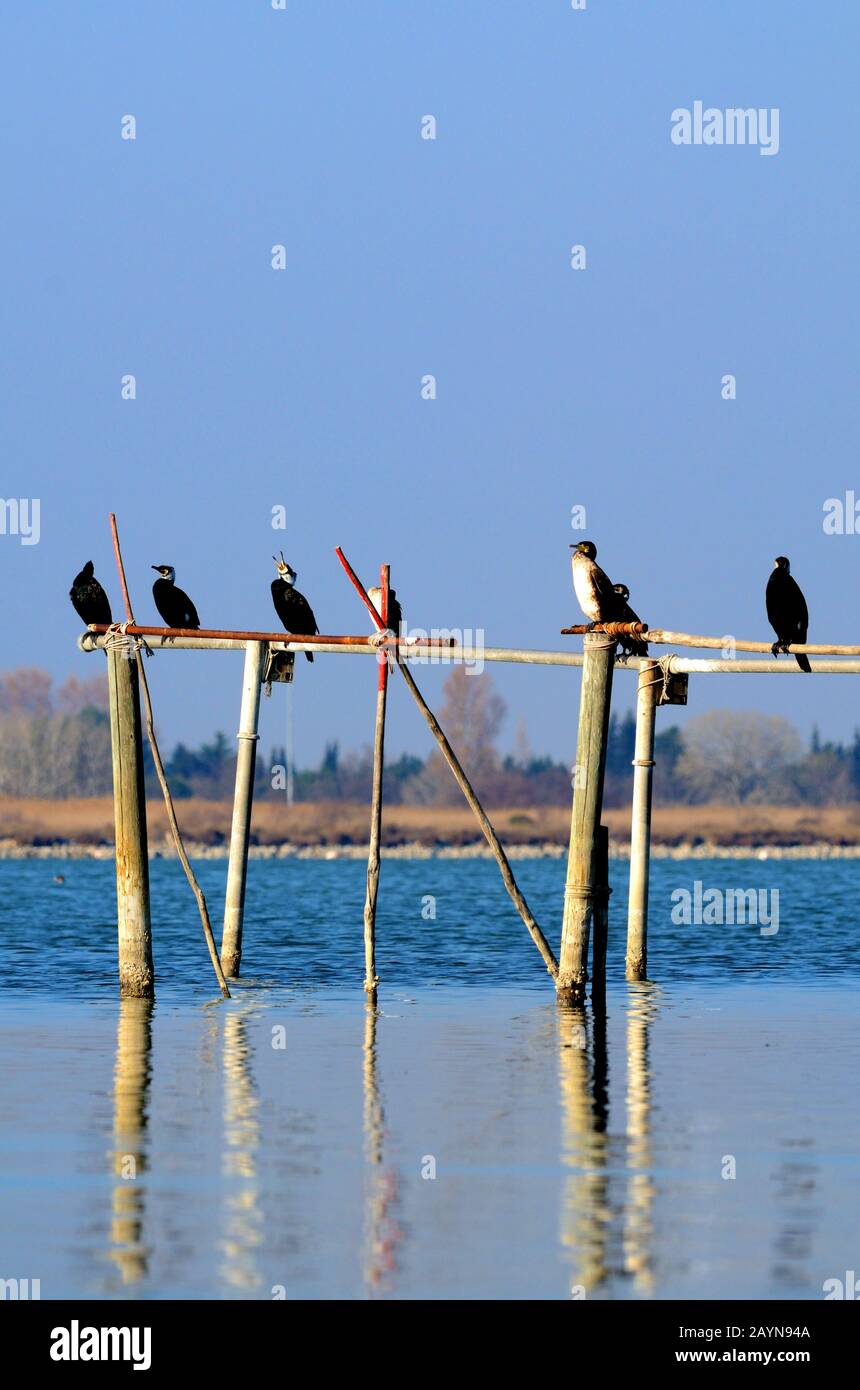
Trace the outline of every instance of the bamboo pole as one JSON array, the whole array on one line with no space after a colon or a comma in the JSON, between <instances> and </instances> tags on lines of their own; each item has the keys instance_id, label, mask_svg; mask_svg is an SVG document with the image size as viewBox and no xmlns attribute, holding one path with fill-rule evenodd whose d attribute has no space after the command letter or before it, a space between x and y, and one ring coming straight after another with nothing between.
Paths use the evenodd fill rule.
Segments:
<instances>
[{"instance_id":1,"label":"bamboo pole","mask_svg":"<svg viewBox=\"0 0 860 1390\"><path fill-rule=\"evenodd\" d=\"M645 642L654 644L723 650L727 648L748 653L772 653L773 641L741 639L730 635L715 636L692 634L673 630L649 628L647 624L611 622L603 624L577 624L561 630L562 635L585 635L592 633L634 636ZM830 644L789 644L785 650L789 654L797 653L822 656L860 656L860 645Z\"/></svg>"},{"instance_id":2,"label":"bamboo pole","mask_svg":"<svg viewBox=\"0 0 860 1390\"><path fill-rule=\"evenodd\" d=\"M238 977L240 972L248 856L256 762L261 684L267 645L260 642L249 642L246 647L243 676L233 809L220 959L225 976Z\"/></svg>"},{"instance_id":3,"label":"bamboo pole","mask_svg":"<svg viewBox=\"0 0 860 1390\"><path fill-rule=\"evenodd\" d=\"M443 755L475 816L499 866L503 881L507 890L542 957L552 978L556 979L558 966L551 949L517 885L502 846L471 785L435 717L427 705L413 678L398 651L396 659L398 667L435 738ZM383 624L366 591L340 548L336 546L336 553L347 575L370 613L378 632L384 631Z\"/></svg>"},{"instance_id":4,"label":"bamboo pole","mask_svg":"<svg viewBox=\"0 0 860 1390\"><path fill-rule=\"evenodd\" d=\"M208 951L223 997L230 997L216 949L205 898L193 872L184 847L155 733L151 700L139 643L135 645L136 668L145 702L147 733L155 767L164 798L167 816L176 849L185 873L196 899ZM127 617L126 627L133 625L133 614L122 557L115 514L111 513L109 517L117 569ZM116 643L116 634L104 640L109 644Z\"/></svg>"},{"instance_id":5,"label":"bamboo pole","mask_svg":"<svg viewBox=\"0 0 860 1390\"><path fill-rule=\"evenodd\" d=\"M380 859L385 721L389 670L387 653L379 651L378 658L377 700L376 705L371 815L366 894L364 913L365 977L364 987L370 1004L375 1006L377 1002L378 977L376 971L375 944L375 926L380 867ZM380 568L381 604L380 613L383 629L388 628L388 605L390 566L384 563Z\"/></svg>"},{"instance_id":6,"label":"bamboo pole","mask_svg":"<svg viewBox=\"0 0 860 1390\"><path fill-rule=\"evenodd\" d=\"M643 662L639 672L637 695L631 830L626 965L626 979L643 981L647 975L647 930L655 724L659 687L663 683L658 661Z\"/></svg>"},{"instance_id":7,"label":"bamboo pole","mask_svg":"<svg viewBox=\"0 0 860 1390\"><path fill-rule=\"evenodd\" d=\"M585 657L579 652L454 645L444 650L444 659L452 663L463 662L468 664L497 663L567 668L583 667ZM795 676L805 675L793 661L746 659L698 659L669 654L663 658L670 674L735 674ZM299 652L307 650L324 654L377 656L379 648L377 643L363 637L350 642L314 644L285 640L269 643L273 650ZM203 638L196 635L179 637L158 651L205 650L245 650L246 640L231 637ZM814 659L813 672L821 674L860 675L860 659ZM78 648L86 653L107 647L106 637L88 630L78 637ZM427 651L408 641L400 650L402 660L421 665L430 659ZM644 658L630 657L616 664L616 671L637 674Z\"/></svg>"},{"instance_id":8,"label":"bamboo pole","mask_svg":"<svg viewBox=\"0 0 860 1390\"><path fill-rule=\"evenodd\" d=\"M585 663L583 669L569 849L560 958L557 986L559 1002L578 1003L583 999L587 977L587 960L590 929L594 911L595 894L599 889L597 874L598 845L610 708L615 642L598 633L584 636Z\"/></svg>"},{"instance_id":9,"label":"bamboo pole","mask_svg":"<svg viewBox=\"0 0 860 1390\"><path fill-rule=\"evenodd\" d=\"M610 890L609 882L608 827L599 824L597 831L595 870L595 892L594 901L592 961L592 1002L601 1004L605 998L609 905Z\"/></svg>"},{"instance_id":10,"label":"bamboo pole","mask_svg":"<svg viewBox=\"0 0 860 1390\"><path fill-rule=\"evenodd\" d=\"M121 998L153 998L155 994L151 928L147 833L138 673L135 663L127 659L123 650L113 647L108 653L108 672L114 802L119 984Z\"/></svg>"}]
</instances>

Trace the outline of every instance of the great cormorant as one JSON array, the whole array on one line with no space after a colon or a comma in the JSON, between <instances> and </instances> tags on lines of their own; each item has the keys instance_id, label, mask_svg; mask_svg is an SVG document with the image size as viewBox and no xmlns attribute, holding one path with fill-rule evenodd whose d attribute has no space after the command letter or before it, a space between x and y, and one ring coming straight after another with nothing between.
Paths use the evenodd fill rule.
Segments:
<instances>
[{"instance_id":1,"label":"great cormorant","mask_svg":"<svg viewBox=\"0 0 860 1390\"><path fill-rule=\"evenodd\" d=\"M112 624L112 616L109 601L103 588L94 576L94 566L92 561L88 561L83 568L76 576L68 595L76 611L85 624Z\"/></svg>"},{"instance_id":2,"label":"great cormorant","mask_svg":"<svg viewBox=\"0 0 860 1390\"><path fill-rule=\"evenodd\" d=\"M808 624L808 608L802 591L790 573L790 562L785 556L779 556L775 560L766 588L766 605L768 619L779 640L772 645L772 653L776 658L780 650L787 652L789 644L805 644L807 640ZM811 667L806 654L794 654L801 671L811 673Z\"/></svg>"},{"instance_id":3,"label":"great cormorant","mask_svg":"<svg viewBox=\"0 0 860 1390\"><path fill-rule=\"evenodd\" d=\"M629 589L625 584L617 583L613 587L617 602L615 621L633 623L638 623L642 620L629 605ZM648 647L646 643L631 636L619 638L623 657L634 655L640 657L648 656Z\"/></svg>"},{"instance_id":4,"label":"great cormorant","mask_svg":"<svg viewBox=\"0 0 860 1390\"><path fill-rule=\"evenodd\" d=\"M597 549L591 541L583 541L570 548L574 551L572 558L573 587L578 601L586 617L593 623L599 623L616 620L618 597L608 576L596 563Z\"/></svg>"},{"instance_id":5,"label":"great cormorant","mask_svg":"<svg viewBox=\"0 0 860 1390\"><path fill-rule=\"evenodd\" d=\"M315 617L308 601L294 586L297 574L285 560L281 551L280 560L273 556L279 576L271 585L272 598L276 612L288 634L300 636L316 635L319 631ZM308 661L313 662L313 652L305 651Z\"/></svg>"},{"instance_id":6,"label":"great cormorant","mask_svg":"<svg viewBox=\"0 0 860 1390\"><path fill-rule=\"evenodd\" d=\"M153 584L153 596L157 610L167 627L179 629L199 629L200 621L195 606L186 593L175 585L175 569L169 565L155 565L151 566L161 577Z\"/></svg>"}]
</instances>

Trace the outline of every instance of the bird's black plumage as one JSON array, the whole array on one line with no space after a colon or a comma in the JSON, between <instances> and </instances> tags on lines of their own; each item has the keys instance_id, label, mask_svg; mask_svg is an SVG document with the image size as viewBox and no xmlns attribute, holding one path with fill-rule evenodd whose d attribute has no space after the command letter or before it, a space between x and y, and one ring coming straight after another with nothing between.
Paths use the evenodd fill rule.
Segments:
<instances>
[{"instance_id":1,"label":"bird's black plumage","mask_svg":"<svg viewBox=\"0 0 860 1390\"><path fill-rule=\"evenodd\" d=\"M790 573L789 559L781 555L776 560L766 587L766 606L768 619L779 640L772 645L773 655L777 657L779 650L786 651L789 644L806 644L809 618L807 605L802 591ZM806 654L794 654L801 671L811 673L811 667Z\"/></svg>"},{"instance_id":2,"label":"bird's black plumage","mask_svg":"<svg viewBox=\"0 0 860 1390\"><path fill-rule=\"evenodd\" d=\"M95 578L93 561L89 561L75 577L69 595L76 612L86 624L104 624L109 625L113 622L109 601L103 588Z\"/></svg>"},{"instance_id":3,"label":"bird's black plumage","mask_svg":"<svg viewBox=\"0 0 860 1390\"><path fill-rule=\"evenodd\" d=\"M276 560L279 576L271 585L273 603L277 614L287 632L299 636L316 635L319 630L314 614L308 601L303 594L294 588L296 573L281 557L281 561ZM305 653L309 662L313 662L313 654L309 651Z\"/></svg>"},{"instance_id":4,"label":"bird's black plumage","mask_svg":"<svg viewBox=\"0 0 860 1390\"><path fill-rule=\"evenodd\" d=\"M636 612L629 605L629 590L626 585L618 583L613 586L613 590L616 597L612 621L632 623L638 623L642 621ZM648 647L646 643L633 637L621 637L619 640L623 657L634 655L640 657L648 656Z\"/></svg>"},{"instance_id":5,"label":"bird's black plumage","mask_svg":"<svg viewBox=\"0 0 860 1390\"><path fill-rule=\"evenodd\" d=\"M153 596L156 607L166 626L172 628L197 630L200 626L200 621L194 604L187 594L175 584L173 567L165 565L152 565L161 577L153 584Z\"/></svg>"}]
</instances>

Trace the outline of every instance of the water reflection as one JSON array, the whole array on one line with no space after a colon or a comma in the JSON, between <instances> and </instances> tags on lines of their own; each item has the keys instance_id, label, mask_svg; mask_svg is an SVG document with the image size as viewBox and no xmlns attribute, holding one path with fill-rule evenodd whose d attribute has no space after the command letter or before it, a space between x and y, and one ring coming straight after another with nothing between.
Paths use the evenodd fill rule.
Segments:
<instances>
[{"instance_id":1,"label":"water reflection","mask_svg":"<svg viewBox=\"0 0 860 1390\"><path fill-rule=\"evenodd\" d=\"M659 991L650 984L630 986L626 1025L626 1107L624 1136L613 1140L609 1130L609 1073L606 1011L595 996L590 1016L584 1008L560 1008L557 1012L561 1114L561 1161L571 1171L563 1180L559 1239L570 1264L571 1296L591 1298L613 1278L632 1279L634 1292L643 1298L654 1294L653 1260L655 1183L652 1176L651 1125L651 1077L648 1052L650 1026L658 1010ZM621 1144L627 1176L623 1198L616 1195L611 1176L613 1155Z\"/></svg>"},{"instance_id":2,"label":"water reflection","mask_svg":"<svg viewBox=\"0 0 860 1390\"><path fill-rule=\"evenodd\" d=\"M385 1165L385 1113L377 1075L377 1025L379 1011L368 1002L366 1006L363 1054L364 1128L366 1163L365 1226L363 1263L365 1291L370 1298L389 1291L392 1274L396 1273L398 1247L402 1240L402 1230L398 1222L399 1194L397 1173L393 1167Z\"/></svg>"},{"instance_id":3,"label":"water reflection","mask_svg":"<svg viewBox=\"0 0 860 1390\"><path fill-rule=\"evenodd\" d=\"M152 1016L153 1000L125 998L119 1001L114 1080L114 1106L112 1167L116 1181L112 1193L111 1247L108 1253L111 1261L118 1269L125 1285L132 1285L147 1276L149 1251L143 1239L146 1190L142 1177L147 1167L147 1137L149 1093L151 1078Z\"/></svg>"},{"instance_id":4,"label":"water reflection","mask_svg":"<svg viewBox=\"0 0 860 1390\"><path fill-rule=\"evenodd\" d=\"M625 1273L633 1278L635 1291L643 1297L654 1293L653 1250L654 1233L653 1218L655 1187L652 1176L651 1123L651 1075L649 1057L649 1028L659 1009L659 990L652 983L629 984L626 1043L627 1047L627 1078L626 1111L628 1180L624 1216L623 1248Z\"/></svg>"},{"instance_id":5,"label":"water reflection","mask_svg":"<svg viewBox=\"0 0 860 1390\"><path fill-rule=\"evenodd\" d=\"M224 1233L220 1242L223 1256L221 1271L226 1282L234 1289L247 1295L262 1283L256 1259L262 1240L262 1218L257 1167L260 1142L259 1103L250 1067L251 1049L248 1039L248 1018L256 1009L251 1008L244 1011L225 1009L223 1013L224 1134L223 1173L228 1182L224 1203Z\"/></svg>"},{"instance_id":6,"label":"water reflection","mask_svg":"<svg viewBox=\"0 0 860 1390\"><path fill-rule=\"evenodd\" d=\"M561 1161L572 1172L563 1179L560 1222L560 1242L570 1261L572 1297L591 1297L608 1276L607 1244L611 1215L608 1188L608 1118L607 1095L608 1070L605 1011L595 1009L591 1041L588 1032L588 1016L582 1007L560 1007L557 1012L561 1114Z\"/></svg>"},{"instance_id":7,"label":"water reflection","mask_svg":"<svg viewBox=\"0 0 860 1390\"><path fill-rule=\"evenodd\" d=\"M812 1138L782 1142L791 1152L781 1160L773 1179L780 1223L776 1237L772 1277L777 1285L795 1288L810 1284L808 1263L813 1252L821 1211L815 1200L817 1194L819 1167Z\"/></svg>"}]
</instances>

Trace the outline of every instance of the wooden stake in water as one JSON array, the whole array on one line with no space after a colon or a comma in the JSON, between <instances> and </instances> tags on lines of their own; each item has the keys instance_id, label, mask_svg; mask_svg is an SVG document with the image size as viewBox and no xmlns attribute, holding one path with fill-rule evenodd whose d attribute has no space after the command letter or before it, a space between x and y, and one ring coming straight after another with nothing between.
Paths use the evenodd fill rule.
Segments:
<instances>
[{"instance_id":1,"label":"wooden stake in water","mask_svg":"<svg viewBox=\"0 0 860 1390\"><path fill-rule=\"evenodd\" d=\"M638 678L631 833L626 970L627 980L645 980L647 973L647 930L655 724L655 717L659 690L662 684L659 661L642 661Z\"/></svg>"},{"instance_id":2,"label":"wooden stake in water","mask_svg":"<svg viewBox=\"0 0 860 1390\"><path fill-rule=\"evenodd\" d=\"M364 988L371 1004L376 1005L378 982L375 958L375 925L380 867L383 782L384 741L388 678L388 653L380 649L379 656L375 726L371 815L366 894L364 913L365 976ZM390 569L389 565L382 565L380 572L380 613L383 629L388 627L388 604Z\"/></svg>"},{"instance_id":3,"label":"wooden stake in water","mask_svg":"<svg viewBox=\"0 0 860 1390\"><path fill-rule=\"evenodd\" d=\"M125 645L114 645L107 653L114 798L116 879L120 995L124 998L153 998L155 994L151 931L147 833L138 673L136 661L126 656Z\"/></svg>"},{"instance_id":4,"label":"wooden stake in water","mask_svg":"<svg viewBox=\"0 0 860 1390\"><path fill-rule=\"evenodd\" d=\"M105 640L109 655L118 654L123 659L134 659L137 678L144 697L147 733L154 764L164 798L168 821L180 861L197 902L208 951L223 996L229 998L229 992L219 960L204 895L196 879L185 851L155 733L151 700L139 643L133 642L130 649L121 635L113 634ZM123 626L124 632L135 623L124 569L115 514L111 513L109 518L118 573L127 619ZM143 798L142 756L139 761L141 782L140 803L143 809L144 843L144 861L146 864L145 822L145 802ZM115 815L120 814L117 810L117 758L114 754ZM136 699L138 738L140 744L140 717L139 700ZM147 862L147 920L149 915L148 868ZM119 848L119 835L117 831L117 848Z\"/></svg>"},{"instance_id":5,"label":"wooden stake in water","mask_svg":"<svg viewBox=\"0 0 860 1390\"><path fill-rule=\"evenodd\" d=\"M609 900L610 895L608 861L608 828L601 824L598 829L595 869L595 882L593 922L592 973L592 1003L602 1002L605 997L607 948L608 942Z\"/></svg>"},{"instance_id":6,"label":"wooden stake in water","mask_svg":"<svg viewBox=\"0 0 860 1390\"><path fill-rule=\"evenodd\" d=\"M227 977L238 977L241 965L243 920L255 771L261 684L267 645L257 642L248 642L245 652L235 784L224 920L220 955L222 968Z\"/></svg>"},{"instance_id":7,"label":"wooden stake in water","mask_svg":"<svg viewBox=\"0 0 860 1390\"><path fill-rule=\"evenodd\" d=\"M561 1003L580 1003L584 997L587 975L588 944L596 894L600 892L597 870L598 847L616 640L599 634L587 634L584 638L584 658L571 822L571 827L557 991Z\"/></svg>"}]
</instances>

